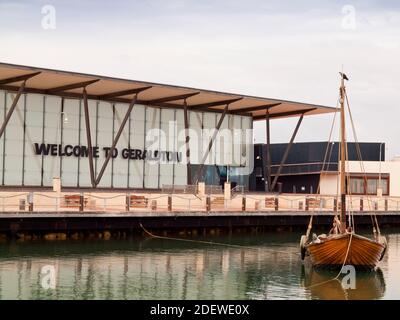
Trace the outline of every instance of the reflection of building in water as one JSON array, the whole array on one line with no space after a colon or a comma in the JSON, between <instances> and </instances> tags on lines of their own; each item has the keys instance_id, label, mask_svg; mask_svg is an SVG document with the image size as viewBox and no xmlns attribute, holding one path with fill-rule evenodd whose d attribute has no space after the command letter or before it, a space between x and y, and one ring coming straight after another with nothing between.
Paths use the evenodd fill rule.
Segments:
<instances>
[{"instance_id":1,"label":"reflection of building in water","mask_svg":"<svg viewBox=\"0 0 400 320\"><path fill-rule=\"evenodd\" d=\"M388 241L388 251L383 260L386 261L387 268L383 269L384 272L390 280L390 286L387 291L387 295L391 297L396 297L393 299L398 299L400 284L399 270L400 264L400 234L391 234L386 236Z\"/></svg>"},{"instance_id":2,"label":"reflection of building in water","mask_svg":"<svg viewBox=\"0 0 400 320\"><path fill-rule=\"evenodd\" d=\"M288 259L285 254L273 253L259 249L244 249L228 248L220 249L208 248L206 249L166 251L134 251L109 254L69 256L55 258L41 257L27 258L23 257L0 261L0 299L44 299L48 298L75 299L214 299L221 297L228 299L246 298L249 291L256 290L260 287L259 279L252 279L254 273L265 274L271 273L270 269L277 259ZM47 265L52 265L56 267L56 290L44 290L41 285L43 279L42 268ZM267 281L267 277L262 280Z\"/></svg>"},{"instance_id":3,"label":"reflection of building in water","mask_svg":"<svg viewBox=\"0 0 400 320\"><path fill-rule=\"evenodd\" d=\"M195 267L197 278L200 280L202 280L204 272L204 255L198 254L196 254L195 259Z\"/></svg>"},{"instance_id":4,"label":"reflection of building in water","mask_svg":"<svg viewBox=\"0 0 400 320\"><path fill-rule=\"evenodd\" d=\"M230 259L229 250L223 250L222 253L222 271L224 276L226 276L228 274L230 265Z\"/></svg>"}]
</instances>

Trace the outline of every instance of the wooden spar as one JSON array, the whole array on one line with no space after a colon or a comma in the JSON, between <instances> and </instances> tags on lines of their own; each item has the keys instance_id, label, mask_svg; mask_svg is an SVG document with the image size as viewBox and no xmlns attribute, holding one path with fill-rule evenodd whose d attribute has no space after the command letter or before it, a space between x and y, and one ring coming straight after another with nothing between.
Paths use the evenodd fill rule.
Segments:
<instances>
[{"instance_id":1,"label":"wooden spar","mask_svg":"<svg viewBox=\"0 0 400 320\"><path fill-rule=\"evenodd\" d=\"M270 188L270 191L274 191L276 185L279 177L281 173L283 166L285 163L288 156L294 140L296 136L303 119L304 115L304 112L300 117L297 123L291 138L285 150L284 154L280 163L277 171L275 175L274 179Z\"/></svg>"},{"instance_id":2,"label":"wooden spar","mask_svg":"<svg viewBox=\"0 0 400 320\"><path fill-rule=\"evenodd\" d=\"M346 153L346 141L345 118L345 113L344 102L345 96L344 75L342 72L341 76L340 99L341 121L341 133L340 166L340 182L341 198L340 225L340 229L341 233L345 233L346 229L346 186L346 173L345 169Z\"/></svg>"},{"instance_id":3,"label":"wooden spar","mask_svg":"<svg viewBox=\"0 0 400 320\"><path fill-rule=\"evenodd\" d=\"M13 83L21 81L25 81L24 82L33 77L40 74L42 72L36 72L34 73L28 74L12 77L0 80L0 85L6 84Z\"/></svg>"},{"instance_id":4,"label":"wooden spar","mask_svg":"<svg viewBox=\"0 0 400 320\"><path fill-rule=\"evenodd\" d=\"M69 84L51 88L46 90L48 94L49 93L52 93L66 91L74 89L82 88L92 84L96 82L100 81L100 79L96 79L92 80L76 83Z\"/></svg>"}]
</instances>

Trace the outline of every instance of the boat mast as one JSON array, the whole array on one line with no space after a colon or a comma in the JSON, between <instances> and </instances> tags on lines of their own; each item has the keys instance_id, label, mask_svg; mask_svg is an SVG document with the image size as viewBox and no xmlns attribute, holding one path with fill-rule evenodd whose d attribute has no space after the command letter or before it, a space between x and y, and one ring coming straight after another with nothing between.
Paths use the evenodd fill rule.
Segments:
<instances>
[{"instance_id":1,"label":"boat mast","mask_svg":"<svg viewBox=\"0 0 400 320\"><path fill-rule=\"evenodd\" d=\"M341 124L341 128L340 161L340 179L341 201L341 208L340 217L341 227L340 229L341 233L345 233L346 229L346 196L347 192L346 187L346 170L345 166L346 162L346 141L345 118L345 106L344 108L345 100L345 90L344 79L348 80L344 73L340 73L341 75L340 100Z\"/></svg>"}]
</instances>

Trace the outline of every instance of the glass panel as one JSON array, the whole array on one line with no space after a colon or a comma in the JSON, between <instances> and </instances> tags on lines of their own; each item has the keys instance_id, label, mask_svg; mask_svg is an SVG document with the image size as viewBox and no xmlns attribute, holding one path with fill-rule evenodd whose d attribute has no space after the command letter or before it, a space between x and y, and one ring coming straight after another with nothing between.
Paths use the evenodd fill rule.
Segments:
<instances>
[{"instance_id":1,"label":"glass panel","mask_svg":"<svg viewBox=\"0 0 400 320\"><path fill-rule=\"evenodd\" d=\"M360 178L351 178L350 181L350 189L352 194L364 194L364 179Z\"/></svg>"},{"instance_id":2,"label":"glass panel","mask_svg":"<svg viewBox=\"0 0 400 320\"><path fill-rule=\"evenodd\" d=\"M370 194L377 194L377 190L378 180L374 178L375 179L368 179L367 182L367 193Z\"/></svg>"},{"instance_id":3,"label":"glass panel","mask_svg":"<svg viewBox=\"0 0 400 320\"><path fill-rule=\"evenodd\" d=\"M384 195L388 195L388 179L386 178L382 178L380 182L380 186L382 189L382 194Z\"/></svg>"}]
</instances>

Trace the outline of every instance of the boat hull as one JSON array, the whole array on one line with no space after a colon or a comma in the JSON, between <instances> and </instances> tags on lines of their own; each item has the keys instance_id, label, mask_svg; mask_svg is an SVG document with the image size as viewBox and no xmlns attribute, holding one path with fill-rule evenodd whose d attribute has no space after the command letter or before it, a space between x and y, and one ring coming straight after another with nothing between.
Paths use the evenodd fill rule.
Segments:
<instances>
[{"instance_id":1,"label":"boat hull","mask_svg":"<svg viewBox=\"0 0 400 320\"><path fill-rule=\"evenodd\" d=\"M333 235L318 243L312 242L306 246L307 255L309 255L313 265L317 267L336 266L340 267L343 265L352 265L356 267L370 268L374 268L382 257L385 249L385 245L376 241L354 234L342 234L340 235Z\"/></svg>"}]
</instances>

